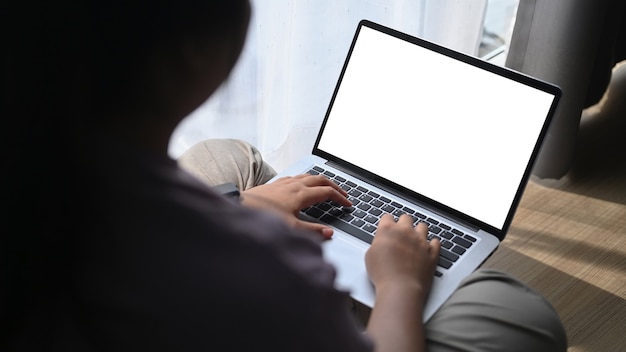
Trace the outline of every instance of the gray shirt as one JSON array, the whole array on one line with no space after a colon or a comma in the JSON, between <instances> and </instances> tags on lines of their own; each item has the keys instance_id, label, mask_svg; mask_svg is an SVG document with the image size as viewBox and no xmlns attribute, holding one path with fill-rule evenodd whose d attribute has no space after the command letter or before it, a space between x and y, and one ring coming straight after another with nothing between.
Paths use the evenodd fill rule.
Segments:
<instances>
[{"instance_id":1,"label":"gray shirt","mask_svg":"<svg viewBox=\"0 0 626 352\"><path fill-rule=\"evenodd\" d=\"M156 157L112 141L100 144L101 155L94 157L93 188L87 189L90 209L80 223L84 234L73 240L67 279L70 288L61 298L62 319L49 319L57 346L73 345L96 350L254 351L370 351L373 343L355 322L349 311L349 294L334 287L335 269L323 260L319 235L296 231L271 214L247 209L218 194L179 168L174 160Z\"/></svg>"}]
</instances>

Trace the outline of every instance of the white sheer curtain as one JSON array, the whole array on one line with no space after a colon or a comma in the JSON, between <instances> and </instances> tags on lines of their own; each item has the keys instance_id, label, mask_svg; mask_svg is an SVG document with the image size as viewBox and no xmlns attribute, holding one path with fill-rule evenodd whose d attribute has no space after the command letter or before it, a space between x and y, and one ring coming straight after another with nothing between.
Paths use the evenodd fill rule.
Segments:
<instances>
[{"instance_id":1,"label":"white sheer curtain","mask_svg":"<svg viewBox=\"0 0 626 352\"><path fill-rule=\"evenodd\" d=\"M252 0L253 13L247 43L230 79L206 102L187 117L177 128L170 141L169 155L176 157L193 144L207 138L237 138L246 140L258 147L267 161L280 170L295 159L310 151L318 128L322 121L357 24L360 20L365 18L473 55L477 54L487 0Z\"/></svg>"}]
</instances>

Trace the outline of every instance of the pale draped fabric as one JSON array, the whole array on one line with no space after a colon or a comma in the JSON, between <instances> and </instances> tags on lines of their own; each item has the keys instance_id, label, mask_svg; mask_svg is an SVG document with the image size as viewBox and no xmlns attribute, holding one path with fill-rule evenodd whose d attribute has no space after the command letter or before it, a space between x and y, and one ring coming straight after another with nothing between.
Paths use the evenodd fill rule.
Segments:
<instances>
[{"instance_id":1,"label":"pale draped fabric","mask_svg":"<svg viewBox=\"0 0 626 352\"><path fill-rule=\"evenodd\" d=\"M258 148L266 160L278 170L310 151L325 113L358 22L362 19L367 19L475 56L480 43L487 0L251 0L253 12L247 41L242 54L231 76L213 96L182 121L175 131L170 141L169 154L175 158L195 143L208 138L234 138L246 140Z\"/></svg>"}]
</instances>

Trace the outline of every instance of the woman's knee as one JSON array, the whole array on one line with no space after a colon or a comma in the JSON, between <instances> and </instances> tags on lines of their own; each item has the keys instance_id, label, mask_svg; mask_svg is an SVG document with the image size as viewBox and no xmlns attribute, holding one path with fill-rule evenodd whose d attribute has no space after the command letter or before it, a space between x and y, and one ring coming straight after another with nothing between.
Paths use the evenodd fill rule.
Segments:
<instances>
[{"instance_id":1,"label":"woman's knee","mask_svg":"<svg viewBox=\"0 0 626 352\"><path fill-rule=\"evenodd\" d=\"M430 351L458 350L463 351L517 351L567 351L567 340L564 328L556 311L544 297L520 281L502 272L486 269L477 271L464 280L457 290L426 325L426 334Z\"/></svg>"},{"instance_id":2,"label":"woman's knee","mask_svg":"<svg viewBox=\"0 0 626 352\"><path fill-rule=\"evenodd\" d=\"M245 141L236 139L209 139L197 143L191 147L180 156L178 160L179 166L198 177L206 183L212 186L224 183L232 183L237 185L239 189L244 190L264 183L276 175L275 170L263 160L262 156L256 147Z\"/></svg>"}]
</instances>

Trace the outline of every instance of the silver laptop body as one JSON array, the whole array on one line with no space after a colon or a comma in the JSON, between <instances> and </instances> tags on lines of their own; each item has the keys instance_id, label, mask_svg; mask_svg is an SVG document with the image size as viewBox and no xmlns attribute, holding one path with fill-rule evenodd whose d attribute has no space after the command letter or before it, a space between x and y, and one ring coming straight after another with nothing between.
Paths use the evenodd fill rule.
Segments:
<instances>
[{"instance_id":1,"label":"silver laptop body","mask_svg":"<svg viewBox=\"0 0 626 352\"><path fill-rule=\"evenodd\" d=\"M303 209L303 219L330 223L335 229L334 237L323 244L324 256L337 267L337 287L349 291L354 299L370 307L374 304L375 292L365 269L364 256L374 235L376 225L373 204L397 216L408 211L416 220L429 223L430 235L439 237L450 248L444 248L424 314L424 321L428 320L466 277L480 266L497 248L506 235L561 94L557 86L437 45L364 19L358 25L343 68L311 154L282 171L273 179L305 173L322 173L350 191L350 198L359 203L352 209L338 209L331 201L316 209ZM362 226L352 231L352 222Z\"/></svg>"}]
</instances>

